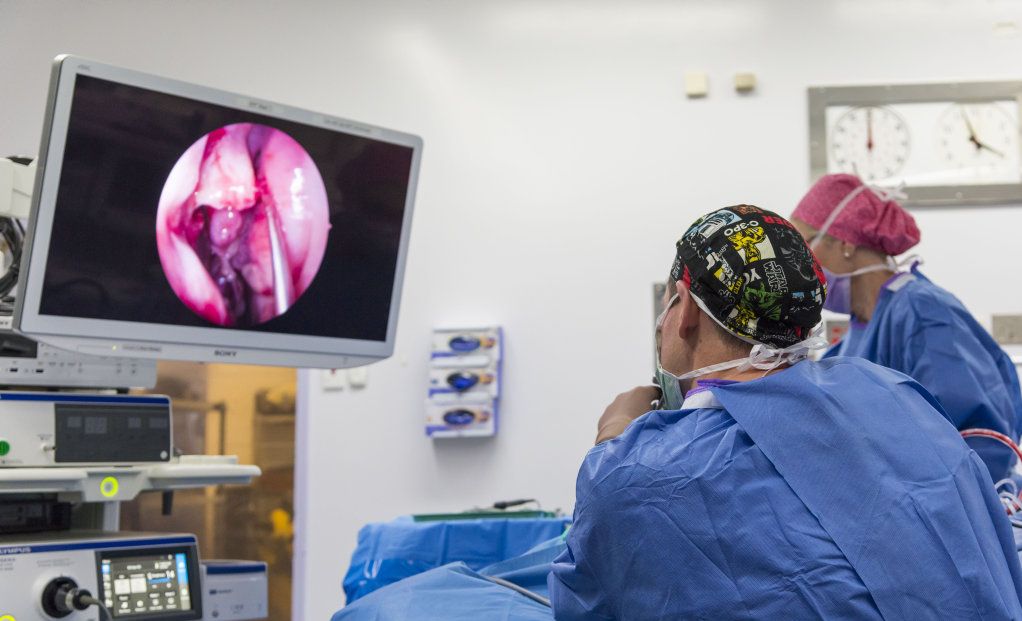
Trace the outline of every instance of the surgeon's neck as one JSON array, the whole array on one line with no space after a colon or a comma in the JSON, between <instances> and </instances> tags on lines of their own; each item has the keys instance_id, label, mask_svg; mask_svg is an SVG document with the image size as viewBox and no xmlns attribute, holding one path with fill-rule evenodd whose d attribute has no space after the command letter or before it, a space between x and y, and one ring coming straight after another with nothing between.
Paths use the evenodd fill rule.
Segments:
<instances>
[{"instance_id":1,"label":"surgeon's neck","mask_svg":"<svg viewBox=\"0 0 1022 621\"><path fill-rule=\"evenodd\" d=\"M716 329L704 324L704 328L710 336L700 339L697 345L694 349L690 369L700 369L717 364L749 357L750 351L725 345L719 338L715 338ZM692 380L686 391L696 387L695 381L700 380L715 379L741 382L754 380L783 369L789 365L785 364L770 370L733 368L709 373Z\"/></svg>"},{"instance_id":2,"label":"surgeon's neck","mask_svg":"<svg viewBox=\"0 0 1022 621\"><path fill-rule=\"evenodd\" d=\"M775 368L766 370L760 369L747 369L743 370L733 369L708 374L702 377L696 378L696 381L712 379L741 382L755 380L787 368L789 365L786 363ZM692 387L696 387L694 381Z\"/></svg>"},{"instance_id":3,"label":"surgeon's neck","mask_svg":"<svg viewBox=\"0 0 1022 621\"><path fill-rule=\"evenodd\" d=\"M853 277L851 285L852 313L853 318L861 322L868 322L871 318L884 285L893 277L894 272L889 270L873 271Z\"/></svg>"}]
</instances>

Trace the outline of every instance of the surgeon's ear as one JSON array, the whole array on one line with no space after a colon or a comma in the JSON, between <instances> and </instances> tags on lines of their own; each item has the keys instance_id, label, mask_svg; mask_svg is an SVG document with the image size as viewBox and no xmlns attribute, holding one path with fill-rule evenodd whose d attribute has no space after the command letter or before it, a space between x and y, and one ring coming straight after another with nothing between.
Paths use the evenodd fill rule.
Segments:
<instances>
[{"instance_id":1,"label":"surgeon's ear","mask_svg":"<svg viewBox=\"0 0 1022 621\"><path fill-rule=\"evenodd\" d=\"M687 287L679 283L678 287L679 301L678 299L679 312L678 333L679 337L686 338L699 326L699 316L701 312L693 297L690 293Z\"/></svg>"},{"instance_id":2,"label":"surgeon's ear","mask_svg":"<svg viewBox=\"0 0 1022 621\"><path fill-rule=\"evenodd\" d=\"M844 259L849 260L853 259L857 249L856 245L846 242L841 242L840 250Z\"/></svg>"}]
</instances>

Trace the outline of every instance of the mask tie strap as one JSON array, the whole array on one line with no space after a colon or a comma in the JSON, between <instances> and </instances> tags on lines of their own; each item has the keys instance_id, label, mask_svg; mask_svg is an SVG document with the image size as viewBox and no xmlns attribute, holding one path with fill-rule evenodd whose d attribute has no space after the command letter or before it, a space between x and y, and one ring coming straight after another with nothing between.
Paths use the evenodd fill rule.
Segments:
<instances>
[{"instance_id":1,"label":"mask tie strap","mask_svg":"<svg viewBox=\"0 0 1022 621\"><path fill-rule=\"evenodd\" d=\"M745 364L745 368L755 368L769 372L784 364L793 364L808 358L810 352L827 347L829 343L822 335L822 329L819 325L813 332L810 337L798 343L782 349L775 349L763 344L755 346Z\"/></svg>"},{"instance_id":2,"label":"mask tie strap","mask_svg":"<svg viewBox=\"0 0 1022 621\"><path fill-rule=\"evenodd\" d=\"M854 198L867 189L868 186L864 184L850 191L838 204L831 212L821 226L819 230L810 243L810 248L813 249L818 245L839 215L844 209Z\"/></svg>"}]
</instances>

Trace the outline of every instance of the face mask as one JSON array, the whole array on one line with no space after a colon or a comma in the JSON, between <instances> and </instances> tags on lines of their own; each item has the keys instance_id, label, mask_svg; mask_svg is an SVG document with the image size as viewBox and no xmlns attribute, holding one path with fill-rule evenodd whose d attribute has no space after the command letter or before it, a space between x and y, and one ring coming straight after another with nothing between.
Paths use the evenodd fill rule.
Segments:
<instances>
[{"instance_id":1,"label":"face mask","mask_svg":"<svg viewBox=\"0 0 1022 621\"><path fill-rule=\"evenodd\" d=\"M676 292L670 299L657 319L655 325L656 371L655 380L661 391L660 407L669 410L679 409L684 400L684 391L681 385L681 379L662 368L660 346L662 326L667 314L679 297Z\"/></svg>"},{"instance_id":2,"label":"face mask","mask_svg":"<svg viewBox=\"0 0 1022 621\"><path fill-rule=\"evenodd\" d=\"M827 347L828 343L817 331L808 339L783 349L775 349L761 343L754 346L748 357L707 366L678 376L663 368L660 353L661 328L668 312L679 297L676 293L669 301L656 321L655 338L657 360L656 381L661 390L662 396L657 408L668 410L680 410L685 400L685 389L689 380L724 370L735 369L742 371L754 368L768 372L784 364L792 364L806 358L811 350Z\"/></svg>"},{"instance_id":3,"label":"face mask","mask_svg":"<svg viewBox=\"0 0 1022 621\"><path fill-rule=\"evenodd\" d=\"M844 314L851 314L851 281L850 277L843 277L830 271L826 267L820 266L823 272L827 282L826 293L823 308L832 312Z\"/></svg>"},{"instance_id":4,"label":"face mask","mask_svg":"<svg viewBox=\"0 0 1022 621\"><path fill-rule=\"evenodd\" d=\"M852 278L858 275L882 270L897 271L900 265L888 256L886 262L865 267L848 273L834 273L821 266L827 281L827 291L824 303L824 308L829 311L844 314L851 314L852 310L851 301L851 286Z\"/></svg>"}]
</instances>

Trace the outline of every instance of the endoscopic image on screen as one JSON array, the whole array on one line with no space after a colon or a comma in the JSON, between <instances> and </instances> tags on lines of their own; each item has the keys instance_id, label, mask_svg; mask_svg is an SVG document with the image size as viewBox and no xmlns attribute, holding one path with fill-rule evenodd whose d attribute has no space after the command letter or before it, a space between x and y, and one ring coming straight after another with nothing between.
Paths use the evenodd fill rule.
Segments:
<instances>
[{"instance_id":1,"label":"endoscopic image on screen","mask_svg":"<svg viewBox=\"0 0 1022 621\"><path fill-rule=\"evenodd\" d=\"M409 147L206 103L79 74L76 80L40 305L41 314L184 326L205 326L366 340L385 340L413 154Z\"/></svg>"},{"instance_id":2,"label":"endoscopic image on screen","mask_svg":"<svg viewBox=\"0 0 1022 621\"><path fill-rule=\"evenodd\" d=\"M291 136L265 125L238 123L214 130L189 147L171 170L160 198L156 224L157 244L163 271L173 290L186 306L209 321L222 326L248 326L263 323L286 312L305 291L317 273L324 255L329 227L326 190L317 167L305 150Z\"/></svg>"}]
</instances>

